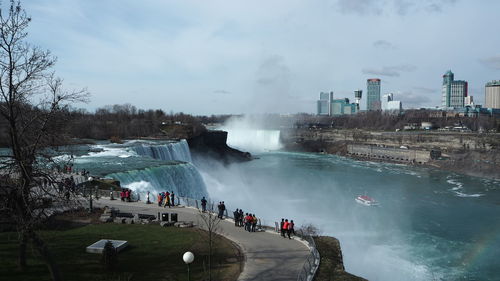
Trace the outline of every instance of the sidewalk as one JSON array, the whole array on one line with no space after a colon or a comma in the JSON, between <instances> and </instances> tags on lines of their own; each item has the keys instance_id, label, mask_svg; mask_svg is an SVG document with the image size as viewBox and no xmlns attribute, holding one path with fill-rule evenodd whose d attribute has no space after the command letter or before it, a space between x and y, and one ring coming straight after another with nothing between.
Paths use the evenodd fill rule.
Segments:
<instances>
[{"instance_id":1,"label":"sidewalk","mask_svg":"<svg viewBox=\"0 0 500 281\"><path fill-rule=\"evenodd\" d=\"M225 220L219 224L220 228L220 234L238 244L241 248L245 257L245 263L244 268L238 279L242 281L267 280L267 281L282 280L292 281L297 279L297 276L309 254L309 250L301 241L285 239L276 234L268 232L248 232L240 227L235 227L233 222ZM155 204L146 204L143 202L123 202L119 200L110 200L106 198L102 198L93 202L96 207L108 206L118 208L122 212L136 213L157 215L158 212L173 212L178 214L178 221L193 221L196 225L201 225L198 215L198 210L191 208L176 207L170 208L166 208L159 207Z\"/></svg>"}]
</instances>

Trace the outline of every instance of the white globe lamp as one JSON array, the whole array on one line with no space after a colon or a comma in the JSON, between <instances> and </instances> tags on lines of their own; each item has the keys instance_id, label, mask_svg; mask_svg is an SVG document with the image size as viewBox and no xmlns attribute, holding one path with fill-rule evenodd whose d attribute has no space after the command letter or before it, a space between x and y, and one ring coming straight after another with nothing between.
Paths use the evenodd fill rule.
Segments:
<instances>
[{"instance_id":1,"label":"white globe lamp","mask_svg":"<svg viewBox=\"0 0 500 281\"><path fill-rule=\"evenodd\" d=\"M193 253L188 251L189 252L184 253L183 257L183 261L187 264L189 264L193 262L194 260L194 255Z\"/></svg>"},{"instance_id":2,"label":"white globe lamp","mask_svg":"<svg viewBox=\"0 0 500 281\"><path fill-rule=\"evenodd\" d=\"M183 261L187 264L188 270L188 281L190 280L190 271L189 264L193 262L194 260L194 255L193 253L188 251L189 252L185 252L183 256Z\"/></svg>"}]
</instances>

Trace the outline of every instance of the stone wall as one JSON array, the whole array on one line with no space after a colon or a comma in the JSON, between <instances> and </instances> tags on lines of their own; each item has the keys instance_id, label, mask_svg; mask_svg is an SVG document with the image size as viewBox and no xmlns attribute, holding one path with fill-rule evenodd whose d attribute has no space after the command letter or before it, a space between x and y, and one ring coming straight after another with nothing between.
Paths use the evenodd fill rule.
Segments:
<instances>
[{"instance_id":1,"label":"stone wall","mask_svg":"<svg viewBox=\"0 0 500 281\"><path fill-rule=\"evenodd\" d=\"M306 141L318 141L326 143L332 143L340 141L347 143L354 143L393 146L398 147L403 145L411 148L428 150L435 149L440 149L444 151L469 150L490 150L500 148L500 134L485 134L471 133L449 132L423 131L399 132L384 132L356 130L318 129L292 129L281 131L282 140L285 144L294 143L300 143Z\"/></svg>"},{"instance_id":2,"label":"stone wall","mask_svg":"<svg viewBox=\"0 0 500 281\"><path fill-rule=\"evenodd\" d=\"M353 144L349 144L347 147L347 152L352 155L357 156L380 159L382 160L402 162L406 162L423 164L430 161L430 151L410 149L406 149L389 147L380 147L372 145Z\"/></svg>"}]
</instances>

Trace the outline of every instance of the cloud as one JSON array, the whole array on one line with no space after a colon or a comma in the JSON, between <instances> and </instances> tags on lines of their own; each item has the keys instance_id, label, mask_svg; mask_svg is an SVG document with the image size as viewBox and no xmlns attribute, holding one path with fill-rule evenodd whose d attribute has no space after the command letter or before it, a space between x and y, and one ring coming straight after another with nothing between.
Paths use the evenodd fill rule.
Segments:
<instances>
[{"instance_id":1,"label":"cloud","mask_svg":"<svg viewBox=\"0 0 500 281\"><path fill-rule=\"evenodd\" d=\"M409 64L401 64L403 65L391 66L385 66L380 69L372 68L366 68L362 69L362 73L365 74L370 74L384 76L395 77L399 77L402 71L403 72L412 72L416 70L416 66Z\"/></svg>"},{"instance_id":2,"label":"cloud","mask_svg":"<svg viewBox=\"0 0 500 281\"><path fill-rule=\"evenodd\" d=\"M218 94L222 94L226 95L227 94L231 94L231 92L225 90L219 89L220 90L215 90L211 93Z\"/></svg>"},{"instance_id":3,"label":"cloud","mask_svg":"<svg viewBox=\"0 0 500 281\"><path fill-rule=\"evenodd\" d=\"M485 66L493 69L500 70L500 56L493 56L491 57L485 58L478 60Z\"/></svg>"},{"instance_id":4,"label":"cloud","mask_svg":"<svg viewBox=\"0 0 500 281\"><path fill-rule=\"evenodd\" d=\"M393 44L385 40L378 40L373 43L373 45L374 47L384 49L393 49L396 47Z\"/></svg>"},{"instance_id":5,"label":"cloud","mask_svg":"<svg viewBox=\"0 0 500 281\"><path fill-rule=\"evenodd\" d=\"M352 13L361 15L370 14L381 14L382 10L379 6L380 2L376 0L338 0L338 4L340 12L344 14L352 14Z\"/></svg>"},{"instance_id":6,"label":"cloud","mask_svg":"<svg viewBox=\"0 0 500 281\"><path fill-rule=\"evenodd\" d=\"M384 1L376 0L338 0L337 4L341 13L346 14L370 15L369 14L379 15L384 12L389 14L394 13L404 16L410 13L413 13L421 11L439 13L444 11L449 6L455 4L459 0L388 0Z\"/></svg>"},{"instance_id":7,"label":"cloud","mask_svg":"<svg viewBox=\"0 0 500 281\"><path fill-rule=\"evenodd\" d=\"M423 87L413 87L413 89L414 89L418 92L425 94L437 93L439 90L440 89L435 89Z\"/></svg>"},{"instance_id":8,"label":"cloud","mask_svg":"<svg viewBox=\"0 0 500 281\"><path fill-rule=\"evenodd\" d=\"M459 0L430 0L426 3L425 8L425 10L431 12L436 12L438 13L443 12L444 9L448 6L455 4Z\"/></svg>"},{"instance_id":9,"label":"cloud","mask_svg":"<svg viewBox=\"0 0 500 281\"><path fill-rule=\"evenodd\" d=\"M398 94L396 99L401 100L402 104L403 102L403 107L408 108L414 107L415 108L423 107L432 105L433 100L427 95L415 93L412 91L408 91Z\"/></svg>"},{"instance_id":10,"label":"cloud","mask_svg":"<svg viewBox=\"0 0 500 281\"><path fill-rule=\"evenodd\" d=\"M397 13L400 15L405 15L409 12L411 8L414 8L416 4L411 1L407 0L395 0L394 3L395 8Z\"/></svg>"}]
</instances>

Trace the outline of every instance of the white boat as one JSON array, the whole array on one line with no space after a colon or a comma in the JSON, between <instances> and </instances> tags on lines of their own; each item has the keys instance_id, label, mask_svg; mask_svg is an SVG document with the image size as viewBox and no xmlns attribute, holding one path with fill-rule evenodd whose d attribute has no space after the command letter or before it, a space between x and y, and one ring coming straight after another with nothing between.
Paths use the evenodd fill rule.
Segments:
<instances>
[{"instance_id":1,"label":"white boat","mask_svg":"<svg viewBox=\"0 0 500 281\"><path fill-rule=\"evenodd\" d=\"M380 204L377 201L370 197L365 195L361 195L357 197L356 197L355 201L361 204L368 206L377 206Z\"/></svg>"}]
</instances>

